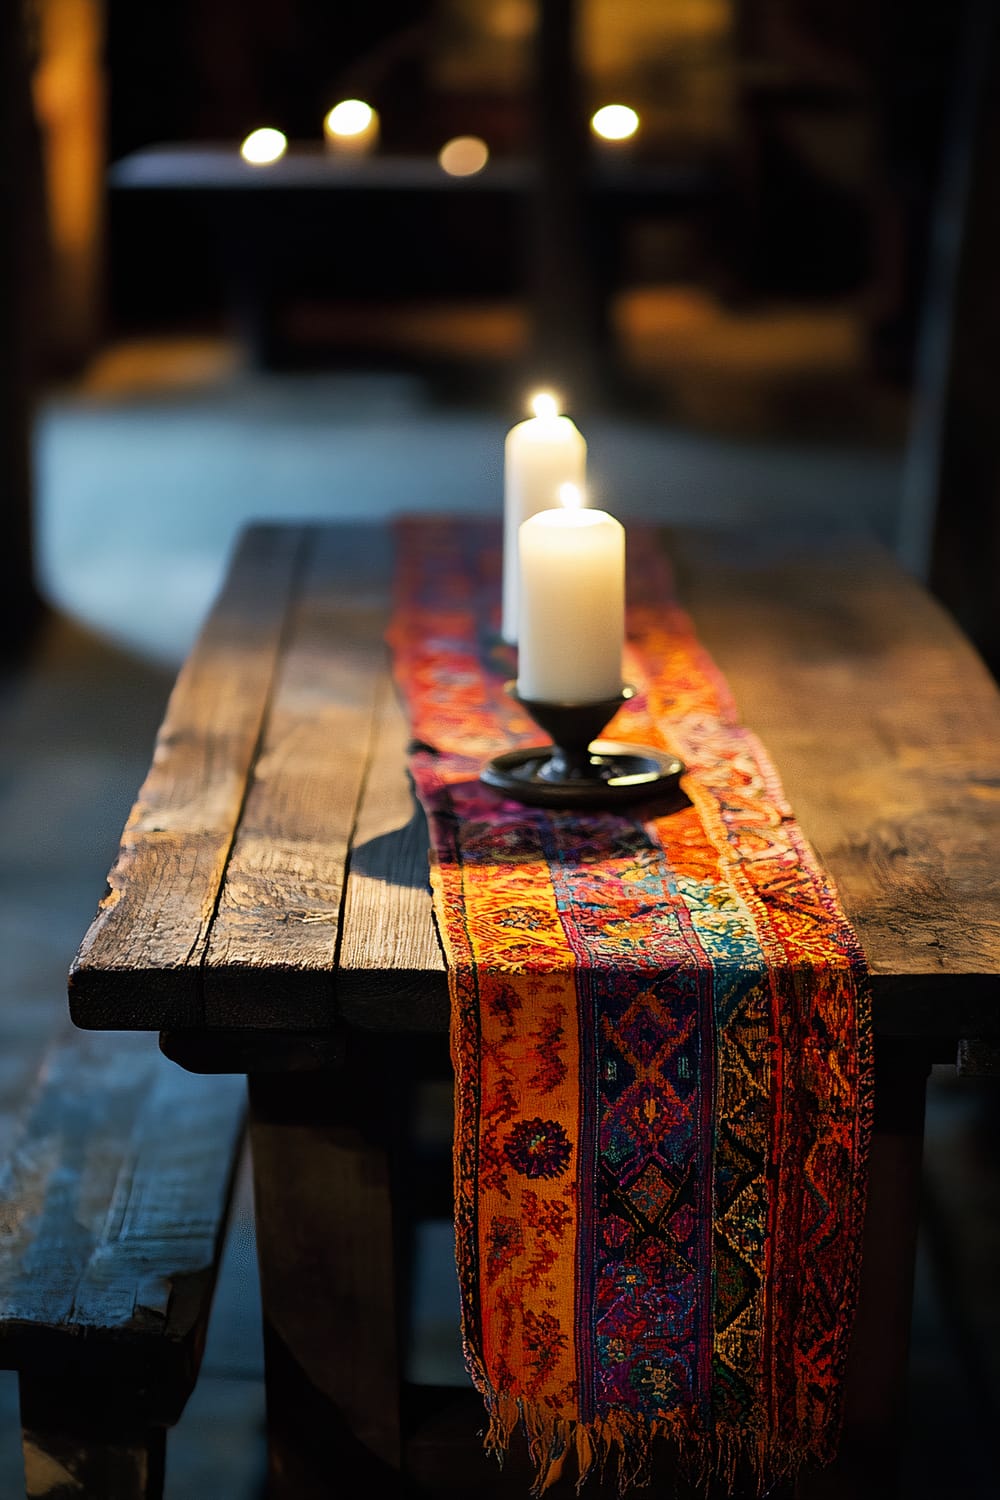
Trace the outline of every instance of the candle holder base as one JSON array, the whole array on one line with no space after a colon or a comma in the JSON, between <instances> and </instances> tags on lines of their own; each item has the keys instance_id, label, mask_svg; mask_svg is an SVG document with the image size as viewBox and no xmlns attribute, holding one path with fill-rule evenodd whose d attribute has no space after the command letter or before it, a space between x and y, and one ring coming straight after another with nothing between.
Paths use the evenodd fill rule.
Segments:
<instances>
[{"instance_id":1,"label":"candle holder base","mask_svg":"<svg viewBox=\"0 0 1000 1500\"><path fill-rule=\"evenodd\" d=\"M576 705L544 703L521 698L513 681L505 688L552 738L555 744L514 750L493 758L481 772L481 781L511 798L529 805L569 808L612 808L674 792L685 767L678 758L649 747L594 738L624 702L634 696L634 688L625 686L617 697L597 703Z\"/></svg>"}]
</instances>

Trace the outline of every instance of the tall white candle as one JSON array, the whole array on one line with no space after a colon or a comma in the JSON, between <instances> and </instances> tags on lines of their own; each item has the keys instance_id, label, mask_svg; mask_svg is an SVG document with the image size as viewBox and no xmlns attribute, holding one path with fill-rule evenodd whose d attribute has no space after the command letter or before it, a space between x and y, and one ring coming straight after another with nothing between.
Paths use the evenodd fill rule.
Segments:
<instances>
[{"instance_id":1,"label":"tall white candle","mask_svg":"<svg viewBox=\"0 0 1000 1500\"><path fill-rule=\"evenodd\" d=\"M519 532L520 577L518 693L525 699L561 703L594 703L617 695L621 689L625 610L624 597L625 531L618 521L603 511L569 506L543 511L525 521Z\"/></svg>"},{"instance_id":2,"label":"tall white candle","mask_svg":"<svg viewBox=\"0 0 1000 1500\"><path fill-rule=\"evenodd\" d=\"M587 444L570 418L559 415L555 397L541 392L533 400L534 417L517 424L508 432L505 445L504 504L503 610L502 635L507 642L516 644L518 627L518 532L525 519L557 504L559 488L564 483L572 483L582 488L585 481Z\"/></svg>"}]
</instances>

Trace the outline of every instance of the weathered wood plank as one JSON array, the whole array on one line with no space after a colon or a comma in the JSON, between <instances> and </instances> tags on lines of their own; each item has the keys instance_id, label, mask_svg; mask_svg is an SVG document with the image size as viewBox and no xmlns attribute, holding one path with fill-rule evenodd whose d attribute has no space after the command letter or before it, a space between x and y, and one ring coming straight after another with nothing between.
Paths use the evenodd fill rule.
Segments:
<instances>
[{"instance_id":1,"label":"weathered wood plank","mask_svg":"<svg viewBox=\"0 0 1000 1500\"><path fill-rule=\"evenodd\" d=\"M118 859L108 878L109 890L75 960L70 979L71 1013L80 1026L117 1028L197 1024L201 1017L200 968L268 699L303 536L301 528L255 527L244 535L227 582L175 687L158 737L152 765L124 831Z\"/></svg>"},{"instance_id":2,"label":"weathered wood plank","mask_svg":"<svg viewBox=\"0 0 1000 1500\"><path fill-rule=\"evenodd\" d=\"M49 1377L57 1364L62 1375L124 1380L141 1371L145 1418L154 1423L175 1421L197 1373L245 1110L241 1079L219 1078L208 1084L168 1064L149 1037L88 1035L75 1031L54 1043L26 1104L11 1153L0 1170L0 1367Z\"/></svg>"},{"instance_id":3,"label":"weathered wood plank","mask_svg":"<svg viewBox=\"0 0 1000 1500\"><path fill-rule=\"evenodd\" d=\"M877 1025L881 1030L903 1034L975 1034L975 1022L1000 1031L1000 695L982 663L942 609L874 546L832 537L823 546L703 533L673 532L666 538L678 572L678 588L703 641L728 679L743 718L760 736L778 769L798 819L833 878L873 970Z\"/></svg>"},{"instance_id":4,"label":"weathered wood plank","mask_svg":"<svg viewBox=\"0 0 1000 1500\"><path fill-rule=\"evenodd\" d=\"M315 532L298 599L292 609L279 676L208 943L204 966L205 1019L208 1025L285 1028L334 1024L334 983L346 862L369 758L379 682L385 670L384 540L369 532L331 529Z\"/></svg>"},{"instance_id":5,"label":"weathered wood plank","mask_svg":"<svg viewBox=\"0 0 1000 1500\"><path fill-rule=\"evenodd\" d=\"M406 769L408 725L391 681L384 681L375 744L352 845L337 983L338 1009L346 1022L376 1028L381 1023L392 1029L437 1030L442 1018L441 998L445 965L432 917L429 878L429 839L425 815L416 801ZM393 992L388 1007L380 1013L380 975L392 975Z\"/></svg>"}]
</instances>

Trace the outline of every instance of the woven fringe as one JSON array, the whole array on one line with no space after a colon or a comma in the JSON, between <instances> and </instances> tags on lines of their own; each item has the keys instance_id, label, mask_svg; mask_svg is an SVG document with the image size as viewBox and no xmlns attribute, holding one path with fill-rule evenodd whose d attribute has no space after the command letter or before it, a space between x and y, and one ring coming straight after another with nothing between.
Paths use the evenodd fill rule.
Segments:
<instances>
[{"instance_id":1,"label":"woven fringe","mask_svg":"<svg viewBox=\"0 0 1000 1500\"><path fill-rule=\"evenodd\" d=\"M619 1494L650 1484L653 1444L663 1439L676 1457L678 1478L697 1487L719 1481L729 1490L739 1479L755 1483L757 1496L765 1496L776 1484L795 1477L806 1462L827 1462L831 1456L822 1443L793 1450L764 1436L725 1427L708 1434L694 1429L687 1415L649 1419L639 1414L616 1412L587 1423L554 1416L516 1398L487 1395L490 1422L484 1438L484 1450L502 1465L515 1430L520 1429L526 1437L535 1480L530 1492L536 1500L563 1476L568 1463L575 1461L577 1495L595 1471L603 1483L610 1468L616 1479Z\"/></svg>"}]
</instances>

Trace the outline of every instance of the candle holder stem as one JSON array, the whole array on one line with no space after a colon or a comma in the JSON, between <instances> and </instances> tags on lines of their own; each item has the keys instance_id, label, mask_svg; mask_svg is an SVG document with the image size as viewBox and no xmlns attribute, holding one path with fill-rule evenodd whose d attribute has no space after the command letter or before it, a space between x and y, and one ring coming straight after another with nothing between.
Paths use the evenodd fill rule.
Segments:
<instances>
[{"instance_id":1,"label":"candle holder stem","mask_svg":"<svg viewBox=\"0 0 1000 1500\"><path fill-rule=\"evenodd\" d=\"M484 783L525 804L559 807L612 807L674 790L685 767L679 759L651 748L596 739L617 710L634 696L635 690L626 684L615 697L592 703L568 704L525 699L518 693L515 681L507 683L506 690L553 740L553 744L512 751L491 760L480 775Z\"/></svg>"}]
</instances>

